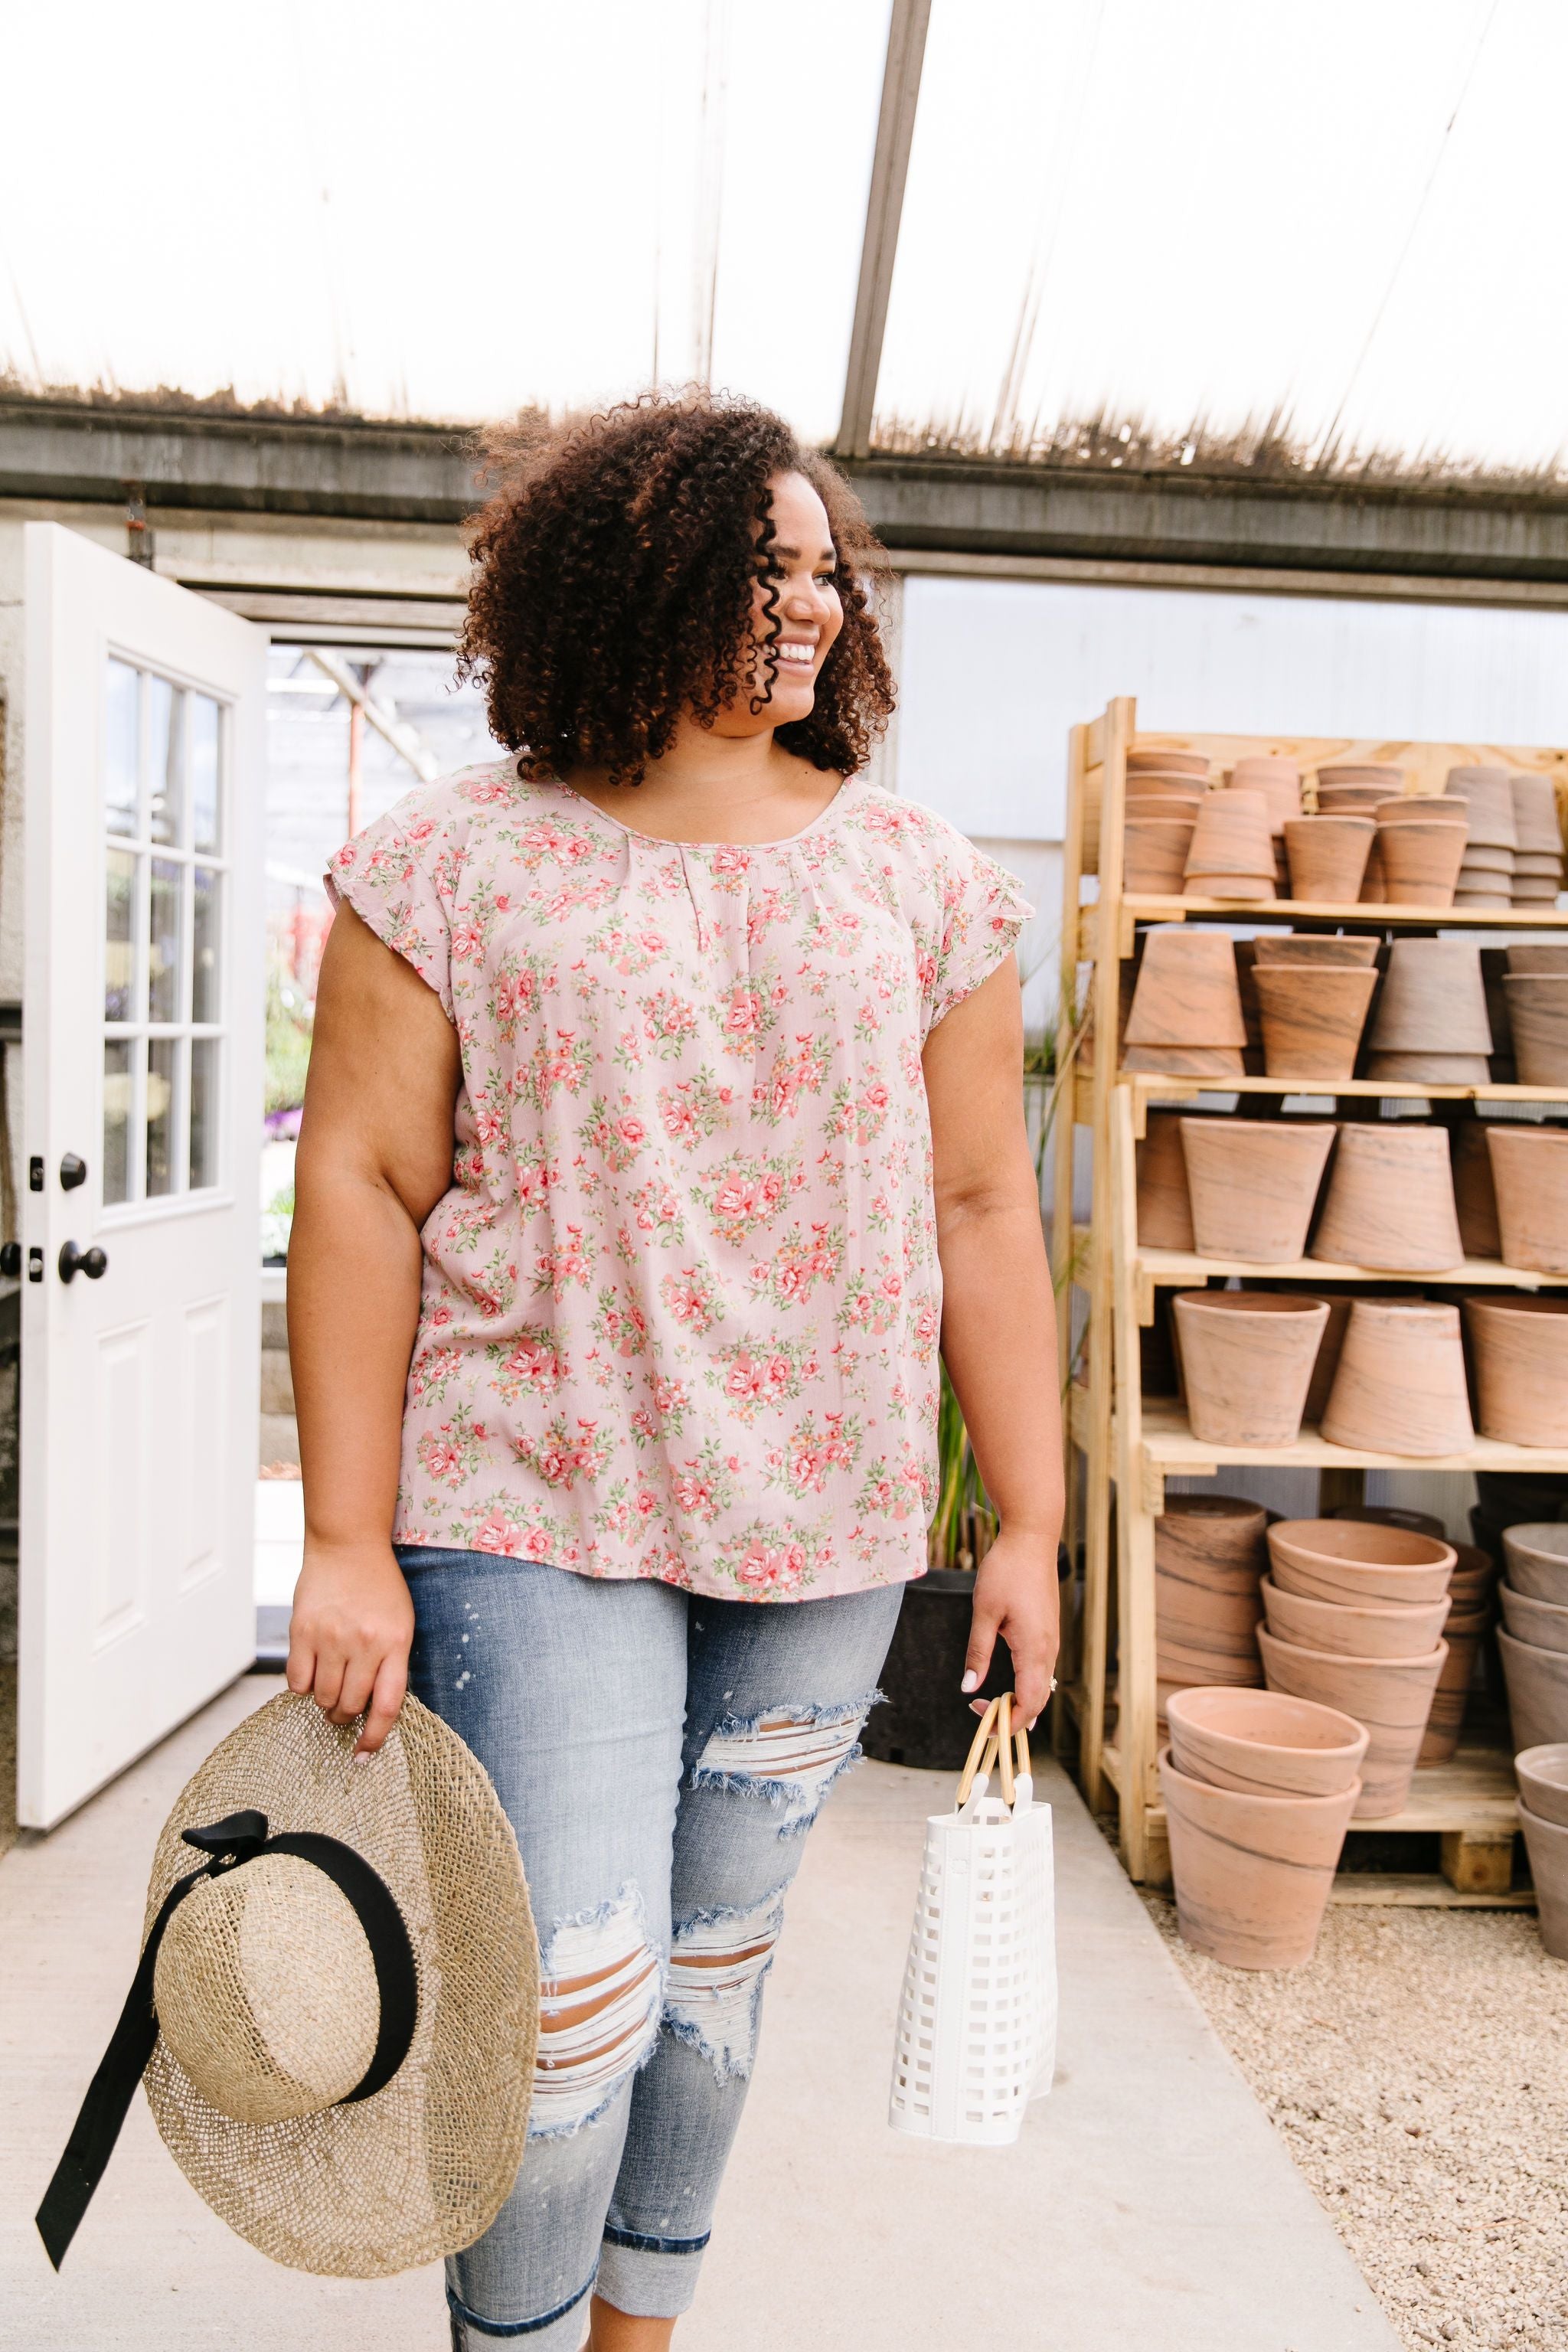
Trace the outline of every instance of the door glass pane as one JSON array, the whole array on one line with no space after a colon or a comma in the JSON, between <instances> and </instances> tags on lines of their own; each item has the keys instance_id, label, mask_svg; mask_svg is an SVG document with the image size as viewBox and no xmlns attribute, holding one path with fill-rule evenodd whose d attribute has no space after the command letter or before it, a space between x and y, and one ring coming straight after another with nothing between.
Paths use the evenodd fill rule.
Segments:
<instances>
[{"instance_id":1,"label":"door glass pane","mask_svg":"<svg viewBox=\"0 0 1568 2352\"><path fill-rule=\"evenodd\" d=\"M107 665L105 711L105 753L103 786L106 826L110 833L133 835L138 829L139 711L140 673L126 664L110 657Z\"/></svg>"},{"instance_id":2,"label":"door glass pane","mask_svg":"<svg viewBox=\"0 0 1568 2352\"><path fill-rule=\"evenodd\" d=\"M174 1101L178 1041L165 1038L149 1041L146 1088L146 1193L149 1198L167 1194L176 1188L176 1172L174 1163Z\"/></svg>"},{"instance_id":3,"label":"door glass pane","mask_svg":"<svg viewBox=\"0 0 1568 2352\"><path fill-rule=\"evenodd\" d=\"M181 940L183 903L182 866L166 860L152 860L151 913L149 944L149 1019L155 1023L173 1023L181 1017L182 981Z\"/></svg>"},{"instance_id":4,"label":"door glass pane","mask_svg":"<svg viewBox=\"0 0 1568 2352\"><path fill-rule=\"evenodd\" d=\"M189 1185L193 1189L217 1183L219 1040L193 1040L191 1050L189 1144Z\"/></svg>"},{"instance_id":5,"label":"door glass pane","mask_svg":"<svg viewBox=\"0 0 1568 2352\"><path fill-rule=\"evenodd\" d=\"M135 978L135 897L138 859L132 852L110 848L107 854L105 929L106 940L104 1018L110 1022L128 1022L137 1018Z\"/></svg>"},{"instance_id":6,"label":"door glass pane","mask_svg":"<svg viewBox=\"0 0 1568 2352\"><path fill-rule=\"evenodd\" d=\"M104 1049L103 1167L103 1201L106 1205L125 1201L131 1197L129 1159L132 1084L131 1042L119 1040L107 1043Z\"/></svg>"},{"instance_id":7,"label":"door glass pane","mask_svg":"<svg viewBox=\"0 0 1568 2352\"><path fill-rule=\"evenodd\" d=\"M192 838L195 848L215 853L220 850L220 707L212 698L194 692L187 694L185 771L192 814Z\"/></svg>"},{"instance_id":8,"label":"door glass pane","mask_svg":"<svg viewBox=\"0 0 1568 2352\"><path fill-rule=\"evenodd\" d=\"M181 709L185 696L163 678L148 673L144 687L149 707L149 830L153 842L174 844L178 839L182 800L181 779Z\"/></svg>"},{"instance_id":9,"label":"door glass pane","mask_svg":"<svg viewBox=\"0 0 1568 2352\"><path fill-rule=\"evenodd\" d=\"M197 1024L215 1024L220 1019L220 877L212 869L198 866L194 870L193 1003L191 1018Z\"/></svg>"}]
</instances>

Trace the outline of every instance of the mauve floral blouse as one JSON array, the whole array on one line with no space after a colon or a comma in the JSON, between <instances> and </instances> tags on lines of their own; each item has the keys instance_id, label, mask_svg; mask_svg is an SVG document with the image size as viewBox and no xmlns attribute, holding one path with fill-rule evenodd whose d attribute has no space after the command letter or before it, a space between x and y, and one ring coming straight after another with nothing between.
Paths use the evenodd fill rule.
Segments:
<instances>
[{"instance_id":1,"label":"mauve floral blouse","mask_svg":"<svg viewBox=\"0 0 1568 2352\"><path fill-rule=\"evenodd\" d=\"M336 854L330 886L432 986L458 1031L462 1062L452 1187L425 1223L422 1310L407 1387L395 1539L533 1558L596 1577L658 1579L696 1592L765 1601L825 1597L920 1575L932 1507L941 1291L921 1049L930 1028L1006 956L1030 911L1013 879L932 813L852 778L819 819L792 840L762 845L670 845L631 832L566 786L521 782L510 759L416 791Z\"/></svg>"}]
</instances>

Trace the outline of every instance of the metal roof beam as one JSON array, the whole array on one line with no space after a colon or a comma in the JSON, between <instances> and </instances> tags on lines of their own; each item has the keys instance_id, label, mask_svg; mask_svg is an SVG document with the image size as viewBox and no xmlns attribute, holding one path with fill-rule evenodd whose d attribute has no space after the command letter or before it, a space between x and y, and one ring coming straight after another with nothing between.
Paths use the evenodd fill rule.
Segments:
<instances>
[{"instance_id":1,"label":"metal roof beam","mask_svg":"<svg viewBox=\"0 0 1568 2352\"><path fill-rule=\"evenodd\" d=\"M931 0L892 0L883 83L841 417L835 447L842 457L865 457L868 452L898 238L931 10Z\"/></svg>"}]
</instances>

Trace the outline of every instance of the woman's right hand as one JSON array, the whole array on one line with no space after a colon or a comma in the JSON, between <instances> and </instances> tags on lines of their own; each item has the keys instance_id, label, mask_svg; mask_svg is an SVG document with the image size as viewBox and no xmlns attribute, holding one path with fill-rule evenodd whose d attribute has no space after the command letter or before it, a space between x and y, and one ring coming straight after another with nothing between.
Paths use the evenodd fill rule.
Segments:
<instances>
[{"instance_id":1,"label":"woman's right hand","mask_svg":"<svg viewBox=\"0 0 1568 2352\"><path fill-rule=\"evenodd\" d=\"M408 1586L385 1539L352 1547L307 1538L302 1570L295 1590L286 1679L292 1693L312 1696L333 1724L345 1725L365 1716L354 1756L365 1759L378 1750L396 1719L407 1688L407 1663L414 1633L414 1610Z\"/></svg>"}]
</instances>

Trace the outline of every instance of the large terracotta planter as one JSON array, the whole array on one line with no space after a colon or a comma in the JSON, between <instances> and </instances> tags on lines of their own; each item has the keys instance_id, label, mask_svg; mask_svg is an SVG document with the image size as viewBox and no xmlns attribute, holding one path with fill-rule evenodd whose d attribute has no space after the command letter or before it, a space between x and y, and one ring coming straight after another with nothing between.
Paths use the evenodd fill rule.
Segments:
<instances>
[{"instance_id":1,"label":"large terracotta planter","mask_svg":"<svg viewBox=\"0 0 1568 2352\"><path fill-rule=\"evenodd\" d=\"M1450 1761L1458 1747L1480 1645L1489 1623L1489 1612L1483 1610L1465 1616L1450 1615L1442 1631L1449 1653L1439 1675L1417 1759L1417 1770Z\"/></svg>"},{"instance_id":2,"label":"large terracotta planter","mask_svg":"<svg viewBox=\"0 0 1568 2352\"><path fill-rule=\"evenodd\" d=\"M1504 1673L1515 1751L1542 1745L1568 1741L1568 1654L1539 1648L1522 1642L1500 1627L1496 1636Z\"/></svg>"},{"instance_id":3,"label":"large terracotta planter","mask_svg":"<svg viewBox=\"0 0 1568 2352\"><path fill-rule=\"evenodd\" d=\"M1452 1131L1452 1167L1458 1220L1467 1259L1497 1261L1503 1256L1492 1153L1489 1142L1493 1124L1469 1118ZM1568 1244L1568 1228L1565 1224L1565 1248Z\"/></svg>"},{"instance_id":4,"label":"large terracotta planter","mask_svg":"<svg viewBox=\"0 0 1568 2352\"><path fill-rule=\"evenodd\" d=\"M1288 820L1284 831L1292 898L1299 903L1345 906L1357 904L1376 834L1375 823L1363 815L1319 815Z\"/></svg>"},{"instance_id":5,"label":"large terracotta planter","mask_svg":"<svg viewBox=\"0 0 1568 2352\"><path fill-rule=\"evenodd\" d=\"M1314 1599L1279 1588L1270 1578L1264 1578L1260 1587L1265 1622L1275 1635L1302 1647L1363 1658L1402 1657L1426 1653L1442 1635L1450 1607L1448 1599L1411 1606L1367 1606Z\"/></svg>"},{"instance_id":6,"label":"large terracotta planter","mask_svg":"<svg viewBox=\"0 0 1568 2352\"><path fill-rule=\"evenodd\" d=\"M1267 1516L1262 1507L1231 1496L1171 1497L1171 1507L1155 1523L1156 1646L1161 1657L1175 1669L1166 1679L1236 1680L1238 1666L1254 1681L1260 1676L1254 1632L1262 1613L1258 1585L1267 1557L1263 1539ZM1178 1509L1181 1503L1198 1503L1199 1509Z\"/></svg>"},{"instance_id":7,"label":"large terracotta planter","mask_svg":"<svg viewBox=\"0 0 1568 2352\"><path fill-rule=\"evenodd\" d=\"M1209 792L1199 808L1187 862L1188 876L1232 876L1268 878L1271 895L1275 870L1268 806L1262 794L1237 790Z\"/></svg>"},{"instance_id":8,"label":"large terracotta planter","mask_svg":"<svg viewBox=\"0 0 1568 2352\"><path fill-rule=\"evenodd\" d=\"M1537 1897L1537 1919L1543 1949L1550 1958L1568 1961L1568 1827L1542 1819L1521 1802L1520 1815Z\"/></svg>"},{"instance_id":9,"label":"large terracotta planter","mask_svg":"<svg viewBox=\"0 0 1568 2352\"><path fill-rule=\"evenodd\" d=\"M1520 1752L1514 1759L1521 1801L1537 1818L1568 1828L1568 1743L1535 1747ZM1176 1743L1173 1724L1173 1753ZM1195 1768L1184 1764L1181 1769L1191 1770Z\"/></svg>"},{"instance_id":10,"label":"large terracotta planter","mask_svg":"<svg viewBox=\"0 0 1568 2352\"><path fill-rule=\"evenodd\" d=\"M1273 1447L1292 1444L1298 1437L1314 1360L1328 1318L1325 1303L1284 1293L1195 1291L1176 1294L1173 1300L1190 1426L1199 1441L1230 1446Z\"/></svg>"},{"instance_id":11,"label":"large terracotta planter","mask_svg":"<svg viewBox=\"0 0 1568 2352\"><path fill-rule=\"evenodd\" d=\"M1568 943L1545 940L1542 941L1513 941L1505 950L1507 971L1521 976L1534 974L1561 975L1568 974Z\"/></svg>"},{"instance_id":12,"label":"large terracotta planter","mask_svg":"<svg viewBox=\"0 0 1568 2352\"><path fill-rule=\"evenodd\" d=\"M1468 839L1478 847L1505 847L1511 851L1517 846L1517 828L1509 772L1499 766L1456 766L1447 772L1447 793L1465 798L1469 807Z\"/></svg>"},{"instance_id":13,"label":"large terracotta planter","mask_svg":"<svg viewBox=\"0 0 1568 2352\"><path fill-rule=\"evenodd\" d=\"M1285 822L1301 814L1300 770L1289 758L1273 755L1249 755L1237 760L1227 778L1228 788L1260 793L1268 808L1271 831L1278 843Z\"/></svg>"},{"instance_id":14,"label":"large terracotta planter","mask_svg":"<svg viewBox=\"0 0 1568 2352\"><path fill-rule=\"evenodd\" d=\"M1259 933L1251 943L1257 964L1311 964L1364 969L1375 965L1379 943L1377 938L1272 930Z\"/></svg>"},{"instance_id":15,"label":"large terracotta planter","mask_svg":"<svg viewBox=\"0 0 1568 2352\"><path fill-rule=\"evenodd\" d=\"M1172 1695L1168 1706L1171 1756L1176 1769L1210 1785L1245 1794L1324 1797L1344 1793L1357 1778L1368 1740L1364 1728L1339 1712L1261 1689L1196 1688Z\"/></svg>"},{"instance_id":16,"label":"large terracotta planter","mask_svg":"<svg viewBox=\"0 0 1568 2352\"><path fill-rule=\"evenodd\" d=\"M1145 1136L1135 1147L1138 1242L1144 1247L1191 1253L1194 1246L1180 1113L1149 1112Z\"/></svg>"},{"instance_id":17,"label":"large terracotta planter","mask_svg":"<svg viewBox=\"0 0 1568 2352\"><path fill-rule=\"evenodd\" d=\"M1568 1087L1568 973L1510 973L1504 981L1517 1075L1520 1084Z\"/></svg>"},{"instance_id":18,"label":"large terracotta planter","mask_svg":"<svg viewBox=\"0 0 1568 2352\"><path fill-rule=\"evenodd\" d=\"M1233 944L1223 932L1189 929L1185 925L1153 928L1147 933L1125 1034L1124 1067L1184 1072L1196 1061L1194 1075L1241 1075L1241 1049L1246 1040Z\"/></svg>"},{"instance_id":19,"label":"large terracotta planter","mask_svg":"<svg viewBox=\"0 0 1568 2352\"><path fill-rule=\"evenodd\" d=\"M1390 1052L1372 1051L1367 1056L1364 1074L1369 1080L1392 1083L1439 1086L1484 1086L1490 1078L1489 1059L1484 1055L1447 1055L1417 1053L1401 1050Z\"/></svg>"},{"instance_id":20,"label":"large terracotta planter","mask_svg":"<svg viewBox=\"0 0 1568 2352\"><path fill-rule=\"evenodd\" d=\"M1519 1524L1505 1530L1502 1538L1509 1580L1515 1591L1558 1606L1568 1606L1568 1524L1550 1522Z\"/></svg>"},{"instance_id":21,"label":"large terracotta planter","mask_svg":"<svg viewBox=\"0 0 1568 2352\"><path fill-rule=\"evenodd\" d=\"M1123 888L1131 895L1181 897L1184 888L1185 862L1193 828L1191 820L1164 820L1129 815L1124 829Z\"/></svg>"},{"instance_id":22,"label":"large terracotta planter","mask_svg":"<svg viewBox=\"0 0 1568 2352\"><path fill-rule=\"evenodd\" d=\"M1464 857L1466 835L1461 827L1440 822L1404 823L1382 825L1379 840L1386 903L1450 907Z\"/></svg>"},{"instance_id":23,"label":"large terracotta planter","mask_svg":"<svg viewBox=\"0 0 1568 2352\"><path fill-rule=\"evenodd\" d=\"M1473 1293L1464 1302L1476 1369L1478 1418L1482 1435L1525 1446L1568 1448L1568 1298L1500 1294L1489 1297Z\"/></svg>"},{"instance_id":24,"label":"large terracotta planter","mask_svg":"<svg viewBox=\"0 0 1568 2352\"><path fill-rule=\"evenodd\" d=\"M1313 1258L1391 1271L1441 1271L1459 1265L1464 1255L1456 1206L1447 1130L1401 1120L1348 1122L1342 1126L1323 1209L1310 1251Z\"/></svg>"},{"instance_id":25,"label":"large terracotta planter","mask_svg":"<svg viewBox=\"0 0 1568 2352\"><path fill-rule=\"evenodd\" d=\"M1443 1304L1364 1299L1354 1300L1335 1379L1320 1426L1324 1438L1349 1448L1423 1458L1468 1452L1474 1440L1458 1308Z\"/></svg>"},{"instance_id":26,"label":"large terracotta planter","mask_svg":"<svg viewBox=\"0 0 1568 2352\"><path fill-rule=\"evenodd\" d=\"M1374 971L1258 963L1255 974L1268 1076L1322 1081L1348 1079L1353 1076L1357 1048L1377 983Z\"/></svg>"},{"instance_id":27,"label":"large terracotta planter","mask_svg":"<svg viewBox=\"0 0 1568 2352\"><path fill-rule=\"evenodd\" d=\"M1386 973L1368 1043L1378 1050L1408 1050L1444 1054L1490 1054L1492 1044L1479 949L1472 941L1447 940L1397 940L1390 948Z\"/></svg>"},{"instance_id":28,"label":"large terracotta planter","mask_svg":"<svg viewBox=\"0 0 1568 2352\"><path fill-rule=\"evenodd\" d=\"M1328 1603L1366 1607L1425 1608L1445 1601L1456 1559L1455 1549L1442 1539L1384 1523L1332 1518L1278 1521L1266 1531L1270 1576L1279 1590Z\"/></svg>"},{"instance_id":29,"label":"large terracotta planter","mask_svg":"<svg viewBox=\"0 0 1568 2352\"><path fill-rule=\"evenodd\" d=\"M1215 1787L1179 1771L1165 1750L1158 1766L1166 1813L1179 1930L1188 1946L1229 1967L1253 1969L1294 1968L1310 1961L1360 1782L1331 1797L1256 1796Z\"/></svg>"},{"instance_id":30,"label":"large terracotta planter","mask_svg":"<svg viewBox=\"0 0 1568 2352\"><path fill-rule=\"evenodd\" d=\"M1527 1643L1539 1649L1568 1653L1568 1607L1551 1603L1516 1591L1505 1581L1499 1590L1503 1619L1508 1631L1517 1641Z\"/></svg>"},{"instance_id":31,"label":"large terracotta planter","mask_svg":"<svg viewBox=\"0 0 1568 2352\"><path fill-rule=\"evenodd\" d=\"M1568 1273L1568 1129L1499 1120L1486 1123L1483 1129L1494 1189L1500 1255L1505 1264L1525 1270L1559 1274Z\"/></svg>"},{"instance_id":32,"label":"large terracotta planter","mask_svg":"<svg viewBox=\"0 0 1568 2352\"><path fill-rule=\"evenodd\" d=\"M1385 1818L1400 1811L1406 1803L1436 1687L1447 1654L1443 1642L1428 1655L1363 1660L1318 1652L1281 1641L1261 1626L1258 1635L1268 1687L1340 1709L1367 1728L1370 1742L1362 1767L1362 1792L1352 1812L1355 1820Z\"/></svg>"},{"instance_id":33,"label":"large terracotta planter","mask_svg":"<svg viewBox=\"0 0 1568 2352\"><path fill-rule=\"evenodd\" d=\"M1298 1261L1304 1253L1312 1211L1336 1129L1331 1121L1195 1118L1181 1120L1195 1250L1201 1255L1276 1264Z\"/></svg>"}]
</instances>

